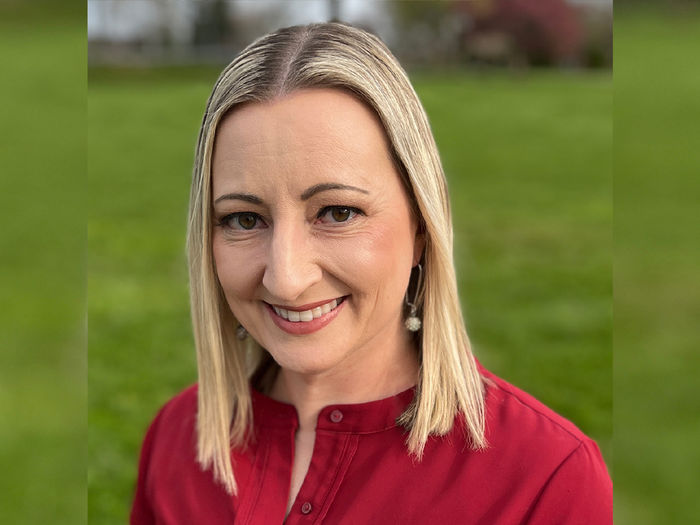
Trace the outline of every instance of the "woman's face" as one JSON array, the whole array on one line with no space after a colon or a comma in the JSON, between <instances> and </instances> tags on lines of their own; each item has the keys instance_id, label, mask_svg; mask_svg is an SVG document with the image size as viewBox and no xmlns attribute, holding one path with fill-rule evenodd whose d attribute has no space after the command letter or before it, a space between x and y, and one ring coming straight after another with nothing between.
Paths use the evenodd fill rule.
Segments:
<instances>
[{"instance_id":1,"label":"woman's face","mask_svg":"<svg viewBox=\"0 0 700 525\"><path fill-rule=\"evenodd\" d=\"M379 354L397 352L409 344L402 322L403 302L412 266L418 262L423 246L410 210L410 203L390 156L384 131L374 113L351 95L336 89L299 90L273 102L244 104L226 117L218 128L213 159L213 252L219 279L232 312L257 342L267 349L282 368L301 373L316 373L372 365Z\"/></svg>"}]
</instances>

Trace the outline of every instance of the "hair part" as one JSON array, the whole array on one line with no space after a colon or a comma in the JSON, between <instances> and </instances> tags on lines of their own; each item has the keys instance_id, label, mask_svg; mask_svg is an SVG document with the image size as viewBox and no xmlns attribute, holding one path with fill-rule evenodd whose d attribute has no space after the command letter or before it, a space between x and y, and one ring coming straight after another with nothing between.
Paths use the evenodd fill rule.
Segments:
<instances>
[{"instance_id":1,"label":"hair part","mask_svg":"<svg viewBox=\"0 0 700 525\"><path fill-rule=\"evenodd\" d=\"M403 69L385 45L372 34L344 24L326 23L284 28L260 38L243 50L221 73L208 100L197 143L190 202L187 239L192 319L198 366L197 458L202 468L211 468L214 476L232 494L237 490L230 454L231 447L244 447L252 435L253 415L249 385L252 376L261 377L260 365L270 363L268 354L252 340L240 341L234 336L237 323L227 303L218 280L212 252L212 218L211 161L217 127L226 114L242 103L271 101L303 88L334 88L348 90L375 111L387 135L392 156L406 188L426 242L423 255L424 280L416 305L423 314L423 327L416 340L421 364L415 399L397 421L408 430L407 450L420 460L428 437L449 433L458 415L471 448L485 448L484 388L463 323L453 260L453 235L447 185L434 139L424 110Z\"/></svg>"}]
</instances>

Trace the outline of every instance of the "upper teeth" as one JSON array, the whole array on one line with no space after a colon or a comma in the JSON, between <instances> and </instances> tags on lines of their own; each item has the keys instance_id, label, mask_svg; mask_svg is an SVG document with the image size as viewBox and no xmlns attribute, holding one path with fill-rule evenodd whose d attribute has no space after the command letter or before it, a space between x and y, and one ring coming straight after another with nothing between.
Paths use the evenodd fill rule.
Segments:
<instances>
[{"instance_id":1,"label":"upper teeth","mask_svg":"<svg viewBox=\"0 0 700 525\"><path fill-rule=\"evenodd\" d=\"M279 307L273 306L274 311L280 316L292 322L307 322L313 319L318 318L336 308L339 303L337 299L334 299L329 302L312 309L302 311L288 310Z\"/></svg>"}]
</instances>

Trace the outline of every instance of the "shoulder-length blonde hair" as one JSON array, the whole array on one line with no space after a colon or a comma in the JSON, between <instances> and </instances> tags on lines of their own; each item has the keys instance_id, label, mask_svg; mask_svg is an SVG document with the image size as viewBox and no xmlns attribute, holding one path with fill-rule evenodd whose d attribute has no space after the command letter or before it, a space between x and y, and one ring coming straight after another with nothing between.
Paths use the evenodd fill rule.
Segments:
<instances>
[{"instance_id":1,"label":"shoulder-length blonde hair","mask_svg":"<svg viewBox=\"0 0 700 525\"><path fill-rule=\"evenodd\" d=\"M212 468L214 476L232 493L237 492L229 449L244 445L253 423L249 381L267 353L252 340L240 341L235 337L237 322L227 304L216 274L212 251L211 161L216 129L223 117L240 103L268 101L303 88L326 87L349 90L377 113L387 134L396 166L408 191L426 241L423 257L424 283L417 306L422 310L423 327L417 339L421 365L415 400L398 420L408 430L407 451L420 459L428 436L449 433L458 414L471 447L484 448L484 388L465 330L459 303L453 259L453 235L447 186L437 150L426 115L403 69L385 45L375 35L337 22L285 28L258 39L241 52L221 74L209 98L198 139L191 191L188 227L188 248L192 315L199 376L197 433L198 460L203 468Z\"/></svg>"}]
</instances>

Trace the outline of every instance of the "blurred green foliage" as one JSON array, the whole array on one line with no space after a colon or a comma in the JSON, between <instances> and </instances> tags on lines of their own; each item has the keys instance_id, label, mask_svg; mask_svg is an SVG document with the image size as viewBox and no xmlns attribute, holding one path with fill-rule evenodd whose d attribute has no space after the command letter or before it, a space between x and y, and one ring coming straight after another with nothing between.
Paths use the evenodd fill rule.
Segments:
<instances>
[{"instance_id":1,"label":"blurred green foliage","mask_svg":"<svg viewBox=\"0 0 700 525\"><path fill-rule=\"evenodd\" d=\"M700 305L698 196L700 192L700 96L700 8L686 2L669 2L664 5L616 9L615 32L615 342L615 443L616 523L637 525L700 522L700 452L697 445L700 438L700 356L697 345Z\"/></svg>"},{"instance_id":2,"label":"blurred green foliage","mask_svg":"<svg viewBox=\"0 0 700 525\"><path fill-rule=\"evenodd\" d=\"M456 258L467 323L480 359L486 366L542 399L599 441L606 456L611 456L611 76L538 72L518 75L415 74L415 84L431 120L451 186L455 222ZM124 523L134 487L138 451L146 426L162 403L197 377L189 325L184 238L188 190L194 146L204 104L219 71L200 69L137 71L91 70L89 90L89 177L90 181L89 260L90 367L89 518L100 523Z\"/></svg>"},{"instance_id":3,"label":"blurred green foliage","mask_svg":"<svg viewBox=\"0 0 700 525\"><path fill-rule=\"evenodd\" d=\"M0 518L3 523L72 524L85 522L86 421L85 284L85 223L81 208L84 201L86 62L84 20L71 9L49 8L36 20L42 6L8 1L0 6L0 62L2 66L0 129L2 168L0 180L0 207L3 217L0 239L0 341L0 465L4 473L0 481Z\"/></svg>"},{"instance_id":4,"label":"blurred green foliage","mask_svg":"<svg viewBox=\"0 0 700 525\"><path fill-rule=\"evenodd\" d=\"M3 63L0 203L5 219L0 244L0 284L2 352L0 371L0 463L6 472L0 484L0 514L4 523L71 524L85 522L85 280L84 205L89 207L90 394L89 415L89 518L96 523L125 523L132 495L138 451L145 428L159 406L196 377L187 305L184 239L186 205L193 148L205 99L218 72L204 68L161 71L91 71L89 102L89 202L84 194L85 36L83 3L5 1L0 6L0 54ZM450 182L455 220L456 256L467 326L483 364L565 414L600 442L610 468L610 198L611 86L609 77L538 72L530 74L412 75L430 117ZM700 364L695 346L700 290L697 274L697 168L700 164L698 44L700 15L687 3L676 2L674 11L616 9L615 76L615 448L616 524L695 523L700 515L697 439Z\"/></svg>"}]
</instances>

